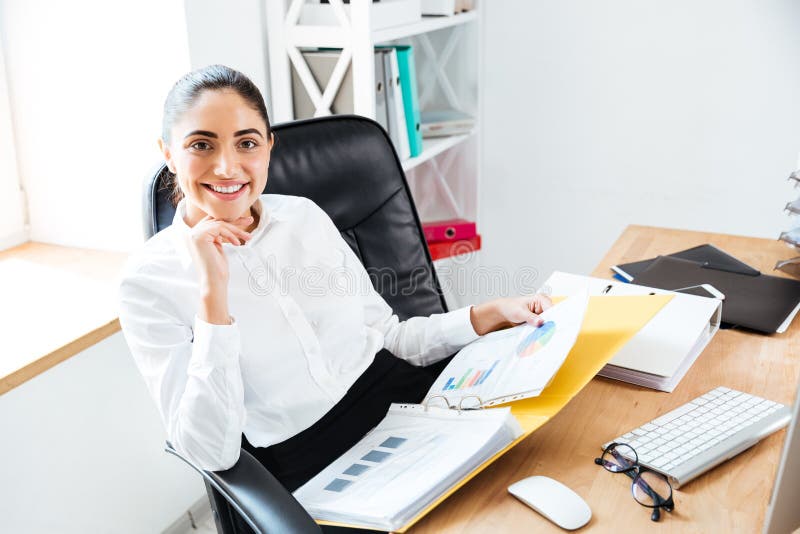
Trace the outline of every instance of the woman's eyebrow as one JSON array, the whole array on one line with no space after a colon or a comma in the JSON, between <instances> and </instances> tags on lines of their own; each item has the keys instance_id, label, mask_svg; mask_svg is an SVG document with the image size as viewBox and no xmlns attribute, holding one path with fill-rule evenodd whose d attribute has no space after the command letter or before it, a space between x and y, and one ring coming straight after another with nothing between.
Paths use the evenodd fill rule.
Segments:
<instances>
[{"instance_id":1,"label":"woman's eyebrow","mask_svg":"<svg viewBox=\"0 0 800 534\"><path fill-rule=\"evenodd\" d=\"M185 135L184 138L185 139L194 135L199 135L212 138L218 138L218 135L212 132L203 130L194 130Z\"/></svg>"},{"instance_id":2,"label":"woman's eyebrow","mask_svg":"<svg viewBox=\"0 0 800 534\"><path fill-rule=\"evenodd\" d=\"M185 139L195 135L199 135L212 138L218 138L217 134L213 132L204 130L194 130L185 135L184 138ZM258 129L254 128L247 129L241 130L234 132L234 137L237 137L249 134L255 134L263 138L263 136Z\"/></svg>"},{"instance_id":3,"label":"woman's eyebrow","mask_svg":"<svg viewBox=\"0 0 800 534\"><path fill-rule=\"evenodd\" d=\"M246 129L238 131L234 133L234 137L236 137L249 134L255 134L263 138L263 136L260 132L260 131L255 128L248 128L250 129Z\"/></svg>"}]
</instances>

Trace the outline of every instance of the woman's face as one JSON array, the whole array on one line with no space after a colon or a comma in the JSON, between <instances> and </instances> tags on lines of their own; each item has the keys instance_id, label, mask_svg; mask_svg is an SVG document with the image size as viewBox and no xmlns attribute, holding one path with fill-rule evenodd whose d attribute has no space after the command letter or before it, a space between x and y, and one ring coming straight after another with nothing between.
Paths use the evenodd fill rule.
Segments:
<instances>
[{"instance_id":1,"label":"woman's face","mask_svg":"<svg viewBox=\"0 0 800 534\"><path fill-rule=\"evenodd\" d=\"M170 171L177 175L177 180L186 198L186 221L191 227L207 215L230 222L249 214L250 208L261 194L266 184L271 145L264 119L234 90L206 90L199 95L191 108L184 112L173 125L169 144L159 139L159 143Z\"/></svg>"}]
</instances>

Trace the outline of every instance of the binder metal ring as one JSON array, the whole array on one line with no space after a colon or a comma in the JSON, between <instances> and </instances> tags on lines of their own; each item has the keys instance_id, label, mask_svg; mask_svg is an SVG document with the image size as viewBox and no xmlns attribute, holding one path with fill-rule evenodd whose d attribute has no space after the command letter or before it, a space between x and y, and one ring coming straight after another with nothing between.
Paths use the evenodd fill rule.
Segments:
<instances>
[{"instance_id":1,"label":"binder metal ring","mask_svg":"<svg viewBox=\"0 0 800 534\"><path fill-rule=\"evenodd\" d=\"M448 409L453 409L453 406L451 406L447 397L443 395L433 395L433 396L426 398L422 403L423 406L425 411L427 412L429 407L429 403L432 399L436 398L440 398L443 399Z\"/></svg>"},{"instance_id":2,"label":"binder metal ring","mask_svg":"<svg viewBox=\"0 0 800 534\"><path fill-rule=\"evenodd\" d=\"M467 410L483 409L483 402L480 396L476 395L468 395L460 398L457 408L459 412ZM464 400L469 398L474 398L478 400L478 406L475 408L463 408L462 404Z\"/></svg>"}]
</instances>

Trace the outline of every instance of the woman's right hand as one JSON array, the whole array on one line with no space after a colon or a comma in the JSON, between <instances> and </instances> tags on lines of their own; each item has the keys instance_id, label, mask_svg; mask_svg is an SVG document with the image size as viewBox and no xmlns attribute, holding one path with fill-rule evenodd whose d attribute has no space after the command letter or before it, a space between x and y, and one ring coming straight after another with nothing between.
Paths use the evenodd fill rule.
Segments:
<instances>
[{"instance_id":1,"label":"woman's right hand","mask_svg":"<svg viewBox=\"0 0 800 534\"><path fill-rule=\"evenodd\" d=\"M202 288L207 291L221 291L226 292L229 278L228 262L223 250L222 243L227 242L237 246L245 243L251 238L251 234L243 230L253 222L253 216L244 216L231 223L215 219L209 215L192 227L188 237L190 252L197 266Z\"/></svg>"}]
</instances>

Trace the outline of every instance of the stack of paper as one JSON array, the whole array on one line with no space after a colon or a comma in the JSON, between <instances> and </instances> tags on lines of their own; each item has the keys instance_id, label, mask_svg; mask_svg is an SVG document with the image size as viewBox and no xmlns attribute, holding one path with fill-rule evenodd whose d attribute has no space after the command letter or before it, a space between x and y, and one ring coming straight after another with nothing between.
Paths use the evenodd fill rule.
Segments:
<instances>
[{"instance_id":1,"label":"stack of paper","mask_svg":"<svg viewBox=\"0 0 800 534\"><path fill-rule=\"evenodd\" d=\"M669 392L673 390L712 338L719 328L722 302L715 299L624 283L564 273L555 271L545 284L556 295L568 295L586 291L588 282L590 295L625 296L647 296L666 295L670 297L669 303L643 327L625 346L621 348L601 371L599 375Z\"/></svg>"},{"instance_id":2,"label":"stack of paper","mask_svg":"<svg viewBox=\"0 0 800 534\"><path fill-rule=\"evenodd\" d=\"M393 404L384 420L355 446L294 493L295 497L312 516L319 520L390 530L399 529L422 511L432 501L455 485L469 473L522 435L522 429L507 407L488 410L459 411L419 405Z\"/></svg>"}]
</instances>

